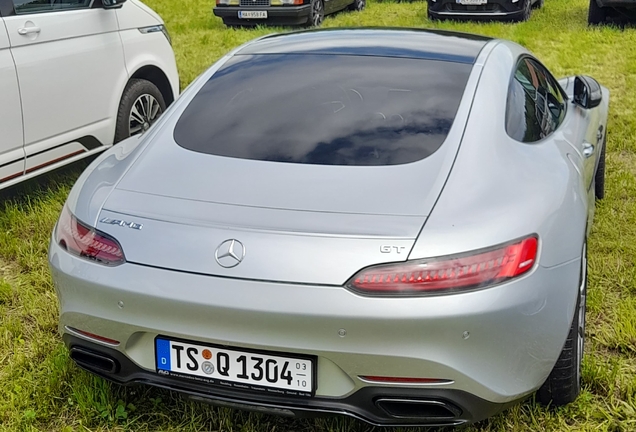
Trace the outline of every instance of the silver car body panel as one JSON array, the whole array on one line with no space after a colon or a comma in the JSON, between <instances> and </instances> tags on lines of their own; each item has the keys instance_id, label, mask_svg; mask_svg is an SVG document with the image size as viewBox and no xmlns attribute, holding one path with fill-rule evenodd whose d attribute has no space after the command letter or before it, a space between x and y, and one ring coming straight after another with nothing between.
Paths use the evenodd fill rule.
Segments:
<instances>
[{"instance_id":1,"label":"silver car body panel","mask_svg":"<svg viewBox=\"0 0 636 432\"><path fill-rule=\"evenodd\" d=\"M593 181L597 158L583 158L582 142L586 140L596 143L596 128L607 121L609 93L604 89L604 104L592 110L585 110L569 102L565 120L556 132L538 143L526 144L515 141L505 133L505 118L507 87L500 84L509 82L512 70L519 56L528 52L518 45L503 41L493 51L482 75L474 105L487 108L472 111L457 160L443 192L410 255L410 259L439 256L457 253L457 244L461 243L466 250L475 250L535 233L541 238L541 265L548 268L580 257L582 243L594 208ZM571 289L573 301L577 290L574 285Z\"/></svg>"},{"instance_id":2,"label":"silver car body panel","mask_svg":"<svg viewBox=\"0 0 636 432\"><path fill-rule=\"evenodd\" d=\"M291 165L225 158L189 152L173 143L172 131L182 111L213 73L241 47L226 56L195 81L144 136L131 138L103 154L82 174L65 204L77 218L115 237L121 244L128 262L117 267L107 267L69 255L52 240L49 255L53 278L60 302L60 332L69 333L68 326L121 341L115 348L149 373L155 371L153 339L159 334L209 343L318 356L318 396L341 398L369 385L358 376L420 376L450 380L440 387L463 390L491 402L506 403L532 393L544 382L560 354L574 314L581 264L581 252L594 210L593 174L598 158L583 158L583 141L592 139L607 120L609 93L603 88L604 103L588 112L569 102L565 120L555 133L535 144L522 144L506 136L504 123L508 82L517 59L528 52L517 44L495 40L487 43L477 58L448 139L437 153L422 161L394 167L344 167ZM539 262L530 273L508 283L464 293L413 298L364 297L341 286L362 267L384 262L449 255L488 247L535 233L539 235ZM213 253L219 244L235 237L247 248L244 261L232 269L216 264ZM100 222L106 217L144 225L141 230ZM404 253L382 253L382 246L395 246ZM570 79L560 81L571 95Z\"/></svg>"},{"instance_id":3,"label":"silver car body panel","mask_svg":"<svg viewBox=\"0 0 636 432\"><path fill-rule=\"evenodd\" d=\"M317 396L344 397L368 384L357 376L421 376L453 381L441 387L461 389L493 402L502 403L515 400L537 389L550 372L559 354L569 328L575 304L562 288L578 278L581 262L576 261L549 269L538 267L529 275L513 282L496 287L457 295L414 298L372 298L359 296L341 287L271 283L184 273L127 263L115 268L78 260L53 243L50 258L56 288L61 302L60 331L67 333L67 326L125 342L115 348L146 370L155 371L153 339L158 334L202 342L288 353L318 355L318 377ZM340 328L346 331L346 337L339 336Z\"/></svg>"},{"instance_id":4,"label":"silver car body panel","mask_svg":"<svg viewBox=\"0 0 636 432\"><path fill-rule=\"evenodd\" d=\"M184 149L175 143L171 133L160 134L123 174L117 173L119 180L106 199L98 197L103 206L96 227L118 239L129 262L198 273L252 279L299 283L342 285L360 269L373 264L405 260L442 189L456 157L485 59L496 42L484 47L471 73L454 122L443 146L432 155L418 162L395 166L361 167L309 165L264 162L207 155ZM246 246L246 257L241 265L230 269L219 266L214 259L215 248L224 241L233 238L239 240ZM119 226L98 222L104 218L128 220L145 225L142 231L122 230ZM173 131L179 115L169 115L160 128ZM200 89L200 83L182 96L185 101ZM390 246L391 253L382 252L382 246Z\"/></svg>"}]
</instances>

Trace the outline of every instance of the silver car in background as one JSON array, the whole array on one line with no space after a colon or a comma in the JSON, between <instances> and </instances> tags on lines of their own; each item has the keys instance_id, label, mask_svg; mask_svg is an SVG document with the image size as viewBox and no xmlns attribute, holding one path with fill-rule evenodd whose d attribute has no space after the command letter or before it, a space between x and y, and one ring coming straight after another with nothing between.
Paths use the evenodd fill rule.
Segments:
<instances>
[{"instance_id":1,"label":"silver car in background","mask_svg":"<svg viewBox=\"0 0 636 432\"><path fill-rule=\"evenodd\" d=\"M52 236L49 259L60 304L60 331L74 361L85 369L117 383L143 383L171 389L224 406L288 415L316 413L346 414L378 425L457 425L485 418L536 392L540 401L562 406L578 397L585 328L586 243L596 199L603 196L605 140L609 93L589 76L556 79L526 49L507 41L440 31L360 29L314 31L268 36L239 47L203 73L147 133L124 141L95 160L73 187Z\"/></svg>"}]
</instances>

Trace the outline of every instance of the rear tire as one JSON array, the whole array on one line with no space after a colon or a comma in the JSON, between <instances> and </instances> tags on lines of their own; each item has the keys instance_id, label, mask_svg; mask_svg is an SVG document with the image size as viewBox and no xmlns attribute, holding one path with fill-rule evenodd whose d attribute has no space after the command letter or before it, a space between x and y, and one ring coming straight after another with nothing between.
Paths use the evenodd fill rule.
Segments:
<instances>
[{"instance_id":1,"label":"rear tire","mask_svg":"<svg viewBox=\"0 0 636 432\"><path fill-rule=\"evenodd\" d=\"M166 105L163 96L155 84L149 81L142 79L131 79L125 88L118 110L114 143L121 141L133 135L144 132L157 120L166 109Z\"/></svg>"},{"instance_id":2,"label":"rear tire","mask_svg":"<svg viewBox=\"0 0 636 432\"><path fill-rule=\"evenodd\" d=\"M581 364L584 352L586 299L587 293L587 252L586 245L584 245L582 256L581 278L578 298L571 328L561 353L553 369L545 382L538 391L536 397L542 405L562 406L574 401L578 397L581 387Z\"/></svg>"},{"instance_id":3,"label":"rear tire","mask_svg":"<svg viewBox=\"0 0 636 432\"><path fill-rule=\"evenodd\" d=\"M526 1L523 13L520 18L517 19L518 22L524 22L529 20L531 16L532 10L532 0L524 0Z\"/></svg>"},{"instance_id":4,"label":"rear tire","mask_svg":"<svg viewBox=\"0 0 636 432\"><path fill-rule=\"evenodd\" d=\"M603 143L603 148L602 148L597 168L595 175L595 196L597 200L602 200L605 195L605 186L604 188L605 180L605 170L606 148L606 138Z\"/></svg>"},{"instance_id":5,"label":"rear tire","mask_svg":"<svg viewBox=\"0 0 636 432\"><path fill-rule=\"evenodd\" d=\"M588 25L599 25L603 24L606 20L607 16L607 12L605 8L600 8L595 0L590 0L588 15Z\"/></svg>"},{"instance_id":6,"label":"rear tire","mask_svg":"<svg viewBox=\"0 0 636 432\"><path fill-rule=\"evenodd\" d=\"M437 17L432 14L430 10L431 6L431 2L429 0L427 3L427 17L429 21L440 21L440 18Z\"/></svg>"},{"instance_id":7,"label":"rear tire","mask_svg":"<svg viewBox=\"0 0 636 432\"><path fill-rule=\"evenodd\" d=\"M311 0L310 16L309 16L307 24L310 27L320 27L324 19L324 5L323 0Z\"/></svg>"},{"instance_id":8,"label":"rear tire","mask_svg":"<svg viewBox=\"0 0 636 432\"><path fill-rule=\"evenodd\" d=\"M524 5L522 13L513 18L508 18L509 21L514 22L524 22L529 20L530 18L533 6L532 5L532 0L521 0L524 1Z\"/></svg>"},{"instance_id":9,"label":"rear tire","mask_svg":"<svg viewBox=\"0 0 636 432\"><path fill-rule=\"evenodd\" d=\"M537 9L541 9L544 5L544 1L546 0L539 0L532 6Z\"/></svg>"},{"instance_id":10,"label":"rear tire","mask_svg":"<svg viewBox=\"0 0 636 432\"><path fill-rule=\"evenodd\" d=\"M348 10L355 11L359 11L357 12L364 10L366 7L366 0L353 0L355 1L348 6Z\"/></svg>"}]
</instances>

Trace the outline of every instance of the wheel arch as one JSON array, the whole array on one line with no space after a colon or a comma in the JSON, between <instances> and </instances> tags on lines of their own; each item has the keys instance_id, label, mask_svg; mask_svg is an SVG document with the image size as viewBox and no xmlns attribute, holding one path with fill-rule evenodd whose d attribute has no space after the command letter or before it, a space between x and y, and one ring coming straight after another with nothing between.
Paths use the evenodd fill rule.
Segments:
<instances>
[{"instance_id":1,"label":"wheel arch","mask_svg":"<svg viewBox=\"0 0 636 432\"><path fill-rule=\"evenodd\" d=\"M153 65L144 65L131 75L127 83L134 79L144 79L156 85L163 97L167 107L170 106L175 99L171 85L169 80L165 73L158 67Z\"/></svg>"}]
</instances>

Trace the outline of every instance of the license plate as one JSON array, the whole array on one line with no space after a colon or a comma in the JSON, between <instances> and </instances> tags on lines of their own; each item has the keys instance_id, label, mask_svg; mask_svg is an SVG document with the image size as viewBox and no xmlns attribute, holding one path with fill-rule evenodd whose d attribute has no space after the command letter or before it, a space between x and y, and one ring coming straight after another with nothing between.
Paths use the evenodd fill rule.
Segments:
<instances>
[{"instance_id":1,"label":"license plate","mask_svg":"<svg viewBox=\"0 0 636 432\"><path fill-rule=\"evenodd\" d=\"M464 5L480 5L487 4L488 2L488 0L456 0L457 3Z\"/></svg>"},{"instance_id":2,"label":"license plate","mask_svg":"<svg viewBox=\"0 0 636 432\"><path fill-rule=\"evenodd\" d=\"M267 11L238 11L238 18L241 19L267 19L268 17Z\"/></svg>"},{"instance_id":3,"label":"license plate","mask_svg":"<svg viewBox=\"0 0 636 432\"><path fill-rule=\"evenodd\" d=\"M213 345L203 345L198 343L186 342L158 336L155 340L156 363L157 373L212 385L279 395L312 397L315 392L315 358L287 354L234 349Z\"/></svg>"}]
</instances>

